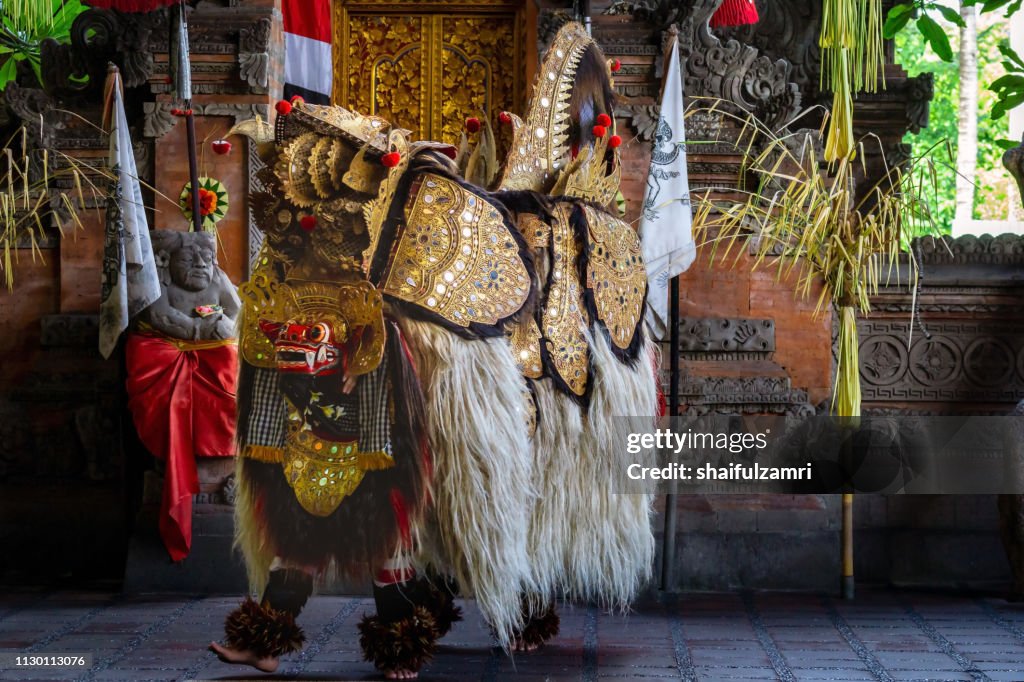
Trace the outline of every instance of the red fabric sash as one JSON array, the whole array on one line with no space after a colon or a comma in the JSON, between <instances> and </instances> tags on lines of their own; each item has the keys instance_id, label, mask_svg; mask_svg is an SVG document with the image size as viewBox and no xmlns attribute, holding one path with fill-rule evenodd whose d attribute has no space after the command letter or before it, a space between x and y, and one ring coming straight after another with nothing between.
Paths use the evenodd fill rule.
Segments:
<instances>
[{"instance_id":1,"label":"red fabric sash","mask_svg":"<svg viewBox=\"0 0 1024 682\"><path fill-rule=\"evenodd\" d=\"M154 456L167 462L159 526L162 539L173 561L183 560L190 552L192 523L191 497L200 491L195 456L233 456L235 448L237 348L233 343L213 342L183 342L152 335L136 333L129 335L126 345L127 385L129 405L140 440Z\"/></svg>"}]
</instances>

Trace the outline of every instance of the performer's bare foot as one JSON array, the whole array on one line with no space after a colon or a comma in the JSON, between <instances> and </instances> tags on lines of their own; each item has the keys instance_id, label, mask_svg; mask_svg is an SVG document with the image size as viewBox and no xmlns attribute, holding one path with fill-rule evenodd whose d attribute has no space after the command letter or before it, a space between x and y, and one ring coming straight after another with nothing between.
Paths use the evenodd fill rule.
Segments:
<instances>
[{"instance_id":1,"label":"performer's bare foot","mask_svg":"<svg viewBox=\"0 0 1024 682\"><path fill-rule=\"evenodd\" d=\"M223 662L231 664L248 665L253 667L263 672L270 673L276 671L279 663L278 658L270 656L261 657L249 650L235 650L215 642L211 642L208 648Z\"/></svg>"},{"instance_id":2,"label":"performer's bare foot","mask_svg":"<svg viewBox=\"0 0 1024 682\"><path fill-rule=\"evenodd\" d=\"M414 679L418 678L418 671L415 671L400 669L388 670L383 671L387 679Z\"/></svg>"}]
</instances>

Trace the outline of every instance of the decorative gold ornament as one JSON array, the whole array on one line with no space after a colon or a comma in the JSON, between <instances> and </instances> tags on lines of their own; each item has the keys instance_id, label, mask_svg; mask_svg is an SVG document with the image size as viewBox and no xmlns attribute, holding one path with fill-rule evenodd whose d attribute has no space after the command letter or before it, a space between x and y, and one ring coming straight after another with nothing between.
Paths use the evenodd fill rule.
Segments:
<instances>
[{"instance_id":1,"label":"decorative gold ornament","mask_svg":"<svg viewBox=\"0 0 1024 682\"><path fill-rule=\"evenodd\" d=\"M406 206L405 219L382 279L384 292L401 300L416 304L459 326L467 327L472 323L494 325L518 312L528 298L531 284L526 266L519 254L519 246L497 208L475 193L442 176L426 173Z\"/></svg>"},{"instance_id":2,"label":"decorative gold ornament","mask_svg":"<svg viewBox=\"0 0 1024 682\"><path fill-rule=\"evenodd\" d=\"M342 190L344 186L343 181L343 176L352 164L355 154L357 150L339 139L334 139L328 152L327 161L329 174L332 184L336 190Z\"/></svg>"},{"instance_id":3,"label":"decorative gold ornament","mask_svg":"<svg viewBox=\"0 0 1024 682\"><path fill-rule=\"evenodd\" d=\"M551 278L542 314L541 330L546 350L554 370L573 394L581 396L585 393L588 379L589 357L586 330L589 326L588 316L582 304L582 290L577 271L579 247L569 220L573 205L561 202L555 208L551 236Z\"/></svg>"},{"instance_id":4,"label":"decorative gold ornament","mask_svg":"<svg viewBox=\"0 0 1024 682\"><path fill-rule=\"evenodd\" d=\"M612 342L621 349L629 348L642 315L647 283L639 237L629 225L607 213L585 205L584 209L588 225L589 247L586 287L593 292L597 317L608 329Z\"/></svg>"},{"instance_id":5,"label":"decorative gold ornament","mask_svg":"<svg viewBox=\"0 0 1024 682\"><path fill-rule=\"evenodd\" d=\"M356 148L367 144L379 154L387 151L389 122L385 119L374 116L366 116L339 106L327 106L297 103L287 118L288 125L312 131L320 135L346 139Z\"/></svg>"},{"instance_id":6,"label":"decorative gold ornament","mask_svg":"<svg viewBox=\"0 0 1024 682\"><path fill-rule=\"evenodd\" d=\"M517 227L527 243L534 250L547 247L550 242L551 227L545 222L537 216L533 214L522 214L517 219Z\"/></svg>"},{"instance_id":7,"label":"decorative gold ornament","mask_svg":"<svg viewBox=\"0 0 1024 682\"><path fill-rule=\"evenodd\" d=\"M536 379L543 377L543 365L541 353L541 333L536 321L532 316L524 315L513 324L509 326L508 335L515 359L522 375L527 378Z\"/></svg>"},{"instance_id":8,"label":"decorative gold ornament","mask_svg":"<svg viewBox=\"0 0 1024 682\"><path fill-rule=\"evenodd\" d=\"M334 195L337 190L333 185L331 181L329 158L333 145L340 141L321 136L311 150L308 162L308 169L313 187L319 199L327 199Z\"/></svg>"},{"instance_id":9,"label":"decorative gold ornament","mask_svg":"<svg viewBox=\"0 0 1024 682\"><path fill-rule=\"evenodd\" d=\"M301 208L307 208L313 206L319 199L309 171L309 160L313 147L319 142L320 138L316 133L308 132L300 135L287 144L279 154L274 168L275 174L288 200L295 205Z\"/></svg>"},{"instance_id":10,"label":"decorative gold ornament","mask_svg":"<svg viewBox=\"0 0 1024 682\"><path fill-rule=\"evenodd\" d=\"M348 373L353 376L369 373L379 365L383 357L386 335L383 318L383 303L381 293L357 273L350 270L352 279L340 282L298 281L278 282L272 273L272 256L267 255L265 249L251 278L238 289L242 305L242 321L240 329L240 350L245 361L256 367L277 368L276 354L273 344L260 328L260 320L278 323L291 321L301 324L313 324L324 322L330 325L334 334L334 344L348 353ZM353 342L354 334L358 334L358 342Z\"/></svg>"},{"instance_id":11,"label":"decorative gold ornament","mask_svg":"<svg viewBox=\"0 0 1024 682\"><path fill-rule=\"evenodd\" d=\"M272 343L260 329L259 324L260 319L288 319L280 317L290 296L282 287L274 275L274 263L277 259L276 255L268 246L264 246L257 260L255 268L249 279L240 286L238 290L241 305L239 323L239 350L245 362L256 367L271 369L276 367L276 354Z\"/></svg>"},{"instance_id":12,"label":"decorative gold ornament","mask_svg":"<svg viewBox=\"0 0 1024 682\"><path fill-rule=\"evenodd\" d=\"M530 109L522 126L513 118L516 131L499 188L507 190L529 190L548 193L556 175L569 161L568 139L570 98L579 62L585 50L592 40L580 24L572 22L560 29L542 63L534 86Z\"/></svg>"},{"instance_id":13,"label":"decorative gold ornament","mask_svg":"<svg viewBox=\"0 0 1024 682\"><path fill-rule=\"evenodd\" d=\"M377 197L366 204L364 208L364 218L369 236L369 243L363 255L364 266L368 271L371 266L381 236L381 232L400 180L408 168L411 157L409 150L408 131L393 131L390 137L390 148L399 155L399 163L388 170L387 176L379 185Z\"/></svg>"},{"instance_id":14,"label":"decorative gold ornament","mask_svg":"<svg viewBox=\"0 0 1024 682\"><path fill-rule=\"evenodd\" d=\"M362 194L371 194L380 184L380 164L376 160L368 158L367 153L369 146L364 144L359 150L351 161L341 177L341 184L346 187Z\"/></svg>"},{"instance_id":15,"label":"decorative gold ornament","mask_svg":"<svg viewBox=\"0 0 1024 682\"><path fill-rule=\"evenodd\" d=\"M606 156L609 133L602 137L596 139L593 145L581 151L577 157L564 170L552 190L552 194L576 197L590 201L602 207L607 206L616 198L620 184L621 168L617 149L613 151L612 168L609 172Z\"/></svg>"},{"instance_id":16,"label":"decorative gold ornament","mask_svg":"<svg viewBox=\"0 0 1024 682\"><path fill-rule=\"evenodd\" d=\"M363 479L367 471L391 468L394 464L393 458L385 452L360 452L357 441L339 442L319 438L311 431L303 428L305 422L291 404L283 457L285 478L293 490L297 500L306 511L317 516L327 516L334 512L344 499L354 492Z\"/></svg>"}]
</instances>

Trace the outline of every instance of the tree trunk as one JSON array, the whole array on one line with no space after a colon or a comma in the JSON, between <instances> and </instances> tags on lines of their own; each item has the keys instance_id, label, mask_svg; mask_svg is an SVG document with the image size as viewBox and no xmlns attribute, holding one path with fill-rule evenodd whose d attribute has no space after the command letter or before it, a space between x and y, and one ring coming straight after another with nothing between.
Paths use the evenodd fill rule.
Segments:
<instances>
[{"instance_id":1,"label":"tree trunk","mask_svg":"<svg viewBox=\"0 0 1024 682\"><path fill-rule=\"evenodd\" d=\"M978 149L978 76L976 11L975 7L962 5L960 11L965 24L960 30L959 53L959 78L960 84L958 122L958 143L955 212L955 224L965 228L973 217L974 187Z\"/></svg>"}]
</instances>

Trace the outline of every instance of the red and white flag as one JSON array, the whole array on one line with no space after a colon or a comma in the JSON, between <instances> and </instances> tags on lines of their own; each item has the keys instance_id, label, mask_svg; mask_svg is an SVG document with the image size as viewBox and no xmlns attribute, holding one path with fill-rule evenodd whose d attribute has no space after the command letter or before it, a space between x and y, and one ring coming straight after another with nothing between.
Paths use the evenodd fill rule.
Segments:
<instances>
[{"instance_id":1,"label":"red and white flag","mask_svg":"<svg viewBox=\"0 0 1024 682\"><path fill-rule=\"evenodd\" d=\"M284 99L300 94L306 102L313 104L330 104L333 69L331 50L331 0L284 0L282 9L285 44L285 54Z\"/></svg>"}]
</instances>

